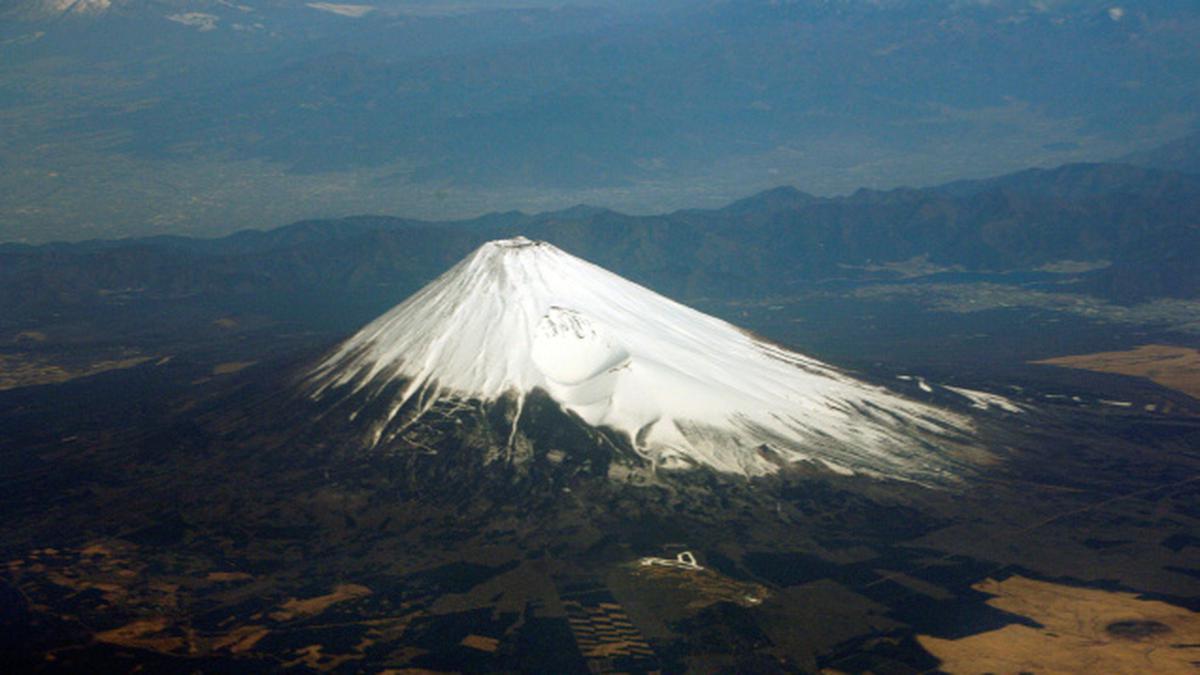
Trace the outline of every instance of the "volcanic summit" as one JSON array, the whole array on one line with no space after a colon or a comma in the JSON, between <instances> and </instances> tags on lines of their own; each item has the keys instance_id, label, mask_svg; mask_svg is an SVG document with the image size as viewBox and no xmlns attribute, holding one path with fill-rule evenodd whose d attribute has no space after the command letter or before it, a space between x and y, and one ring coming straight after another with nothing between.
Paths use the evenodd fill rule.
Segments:
<instances>
[{"instance_id":1,"label":"volcanic summit","mask_svg":"<svg viewBox=\"0 0 1200 675\"><path fill-rule=\"evenodd\" d=\"M484 244L431 283L336 347L310 374L312 398L362 401L350 414L366 430L369 445L385 443L442 402L485 405L510 396L514 402L509 440L519 431L523 402L538 389L586 425L615 431L653 469L709 468L727 474L761 476L802 461L842 474L856 473L910 480L940 480L954 474L955 450L971 432L971 422L961 415L913 400L854 378L832 366L764 340L726 322L687 307L544 242L518 237Z\"/></svg>"}]
</instances>

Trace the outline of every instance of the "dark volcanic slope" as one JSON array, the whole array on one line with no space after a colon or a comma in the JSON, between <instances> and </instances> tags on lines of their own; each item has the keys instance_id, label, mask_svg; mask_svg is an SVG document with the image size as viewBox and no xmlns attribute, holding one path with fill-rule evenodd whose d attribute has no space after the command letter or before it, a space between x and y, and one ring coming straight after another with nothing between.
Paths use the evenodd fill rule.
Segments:
<instances>
[{"instance_id":1,"label":"dark volcanic slope","mask_svg":"<svg viewBox=\"0 0 1200 675\"><path fill-rule=\"evenodd\" d=\"M48 387L0 392L0 455L10 470L0 506L7 517L0 541L0 657L20 670L55 672L152 670L162 672L368 671L405 668L478 672L688 671L721 665L734 672L796 673L833 665L844 671L922 672L938 664L914 642L918 634L953 639L1030 620L992 608L974 585L1014 575L1145 593L1194 610L1200 586L1196 573L1197 424L1194 419L1092 413L1049 407L1029 415L1027 428L994 437L1008 459L960 490L925 490L903 483L796 474L750 483L704 472L675 475L646 486L609 480L606 473L617 455L543 401L533 401L522 434L532 451L520 458L485 452L505 440L506 406L431 416L408 449L365 453L352 422L292 394L295 374L312 355L265 363L222 383L194 384L205 369L174 362ZM686 547L708 568L701 574L642 569L640 556L671 556ZM597 645L631 661L604 661Z\"/></svg>"}]
</instances>

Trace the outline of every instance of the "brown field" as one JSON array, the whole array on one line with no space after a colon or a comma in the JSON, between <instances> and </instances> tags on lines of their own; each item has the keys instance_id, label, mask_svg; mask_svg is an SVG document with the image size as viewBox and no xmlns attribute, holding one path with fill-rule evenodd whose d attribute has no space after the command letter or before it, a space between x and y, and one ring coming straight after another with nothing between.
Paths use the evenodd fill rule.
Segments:
<instances>
[{"instance_id":1,"label":"brown field","mask_svg":"<svg viewBox=\"0 0 1200 675\"><path fill-rule=\"evenodd\" d=\"M498 650L500 642L495 638L471 634L462 639L461 645L467 647L490 653L494 653Z\"/></svg>"},{"instance_id":2,"label":"brown field","mask_svg":"<svg viewBox=\"0 0 1200 675\"><path fill-rule=\"evenodd\" d=\"M1059 357L1037 361L1033 363L1108 373L1112 373L1142 377L1200 400L1200 350L1182 347L1163 345L1144 345L1131 350Z\"/></svg>"},{"instance_id":3,"label":"brown field","mask_svg":"<svg viewBox=\"0 0 1200 675\"><path fill-rule=\"evenodd\" d=\"M212 373L215 376L237 373L257 363L257 361L236 361L223 363L214 366Z\"/></svg>"},{"instance_id":4,"label":"brown field","mask_svg":"<svg viewBox=\"0 0 1200 675\"><path fill-rule=\"evenodd\" d=\"M211 650L227 650L233 654L243 653L249 651L262 639L271 633L266 627L254 625L244 625L236 628L226 635L212 639Z\"/></svg>"},{"instance_id":5,"label":"brown field","mask_svg":"<svg viewBox=\"0 0 1200 675\"><path fill-rule=\"evenodd\" d=\"M130 647L168 653L182 649L186 643L182 637L165 634L171 623L165 616L146 619L139 619L115 629L95 633L93 637L97 641L126 647Z\"/></svg>"},{"instance_id":6,"label":"brown field","mask_svg":"<svg viewBox=\"0 0 1200 675\"><path fill-rule=\"evenodd\" d=\"M242 581L253 579L252 575L242 572L212 572L205 575L208 581L220 583Z\"/></svg>"},{"instance_id":7,"label":"brown field","mask_svg":"<svg viewBox=\"0 0 1200 675\"><path fill-rule=\"evenodd\" d=\"M60 615L61 620L72 622L84 619L83 626L100 624L104 629L87 628L96 642L176 656L253 654L261 648L259 643L274 632L290 630L286 623L313 617L342 602L363 598L373 594L368 587L349 583L337 584L330 593L314 597L290 598L278 604L274 612L260 613L244 623L232 619L217 632L199 632L190 625L189 610L200 597L254 580L254 576L242 572L194 570L189 573L165 573L153 571L138 546L121 540L92 541L77 549L42 548L3 563L0 567L31 601L31 606L38 611L53 612L49 603L55 598L86 595L90 599L74 608L80 614ZM314 644L294 651L288 667L327 671L341 667L349 661L362 659L364 651L379 641L396 640L406 629L411 612L399 617L372 618L357 622L370 628L357 646L343 654L329 652L324 645ZM245 593L234 590L231 598L246 597Z\"/></svg>"},{"instance_id":8,"label":"brown field","mask_svg":"<svg viewBox=\"0 0 1200 675\"><path fill-rule=\"evenodd\" d=\"M155 357L142 356L120 359L104 360L81 366L70 366L51 362L43 358L18 355L0 354L0 390L39 385L60 383L109 371L136 367Z\"/></svg>"},{"instance_id":9,"label":"brown field","mask_svg":"<svg viewBox=\"0 0 1200 675\"><path fill-rule=\"evenodd\" d=\"M337 603L370 595L372 591L368 588L360 585L347 583L337 585L332 593L312 598L302 599L292 598L282 604L280 610L271 614L271 618L280 621L287 621L299 617L315 616Z\"/></svg>"},{"instance_id":10,"label":"brown field","mask_svg":"<svg viewBox=\"0 0 1200 675\"><path fill-rule=\"evenodd\" d=\"M1038 628L1017 624L955 640L918 636L919 644L942 661L941 669L954 674L1011 673L1108 673L1113 675L1151 673L1162 675L1194 674L1200 655L1200 614L1164 602L1141 599L1136 594L1072 587L1014 576L1002 581L987 579L973 587L994 596L987 603L1005 611L1029 617L1043 626Z\"/></svg>"}]
</instances>

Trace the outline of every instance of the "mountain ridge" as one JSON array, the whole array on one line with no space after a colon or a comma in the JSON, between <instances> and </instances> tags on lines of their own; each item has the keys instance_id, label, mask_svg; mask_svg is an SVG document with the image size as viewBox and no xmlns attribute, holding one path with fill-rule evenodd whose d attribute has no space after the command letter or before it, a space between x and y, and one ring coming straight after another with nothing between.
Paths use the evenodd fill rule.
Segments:
<instances>
[{"instance_id":1,"label":"mountain ridge","mask_svg":"<svg viewBox=\"0 0 1200 675\"><path fill-rule=\"evenodd\" d=\"M9 238L160 230L224 232L258 223L265 208L278 223L322 213L410 210L434 218L457 217L510 205L556 205L590 200L637 212L702 205L709 206L785 181L826 196L868 185L879 188L1126 155L1181 134L1191 119L1200 61L1193 36L1200 13L1179 3L1141 3L1114 20L1102 3L953 2L682 2L668 10L627 2L516 9L423 16L389 15L384 3L361 20L317 10L301 2L248 3L251 13L210 0L145 5L147 12L116 12L101 21L0 25L0 47L10 68L0 85L13 99L11 154L24 169L4 176L0 220ZM70 167L119 166L111 173ZM1050 68L1045 54L1064 53Z\"/></svg>"},{"instance_id":2,"label":"mountain ridge","mask_svg":"<svg viewBox=\"0 0 1200 675\"><path fill-rule=\"evenodd\" d=\"M1129 303L1157 297L1190 298L1200 294L1200 270L1186 264L1159 265L1167 254L1176 260L1200 256L1194 231L1200 223L1200 176L1102 164L1074 165L941 188L864 191L840 197L811 197L792 188L770 190L715 210L682 210L660 215L632 216L605 209L580 208L533 214L507 211L464 221L438 222L375 216L303 221L271 230L246 230L218 239L171 237L45 245L0 244L0 304L12 315L66 305L104 304L113 292L131 288L148 297L188 295L242 297L257 293L355 298L383 311L388 299L409 294L484 241L522 234L554 243L648 287L681 299L751 297L838 279L881 280L900 277L886 267L919 258L932 266L982 275L1010 271L1043 274L1045 284L1073 282L1068 289ZM1036 270L1064 261L1088 263L1084 272L1050 277Z\"/></svg>"}]
</instances>

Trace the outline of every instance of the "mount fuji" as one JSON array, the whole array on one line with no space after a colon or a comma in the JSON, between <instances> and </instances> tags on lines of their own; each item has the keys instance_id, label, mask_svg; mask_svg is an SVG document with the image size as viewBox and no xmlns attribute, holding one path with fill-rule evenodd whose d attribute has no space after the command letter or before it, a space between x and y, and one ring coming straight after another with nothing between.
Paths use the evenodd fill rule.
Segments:
<instances>
[{"instance_id":1,"label":"mount fuji","mask_svg":"<svg viewBox=\"0 0 1200 675\"><path fill-rule=\"evenodd\" d=\"M480 448L492 461L504 456L513 461L514 449L524 443L529 401L544 395L572 420L600 433L596 438L619 448L644 472L709 468L719 473L758 478L795 465L835 472L931 483L951 482L976 455L974 422L967 416L916 401L856 379L835 367L784 348L719 319L687 307L544 242L518 237L484 244L437 279L333 349L306 374L308 396L316 402L329 403L363 432L372 448L412 445L411 434L430 418L469 409L485 413L503 402L495 444L504 448Z\"/></svg>"}]
</instances>

